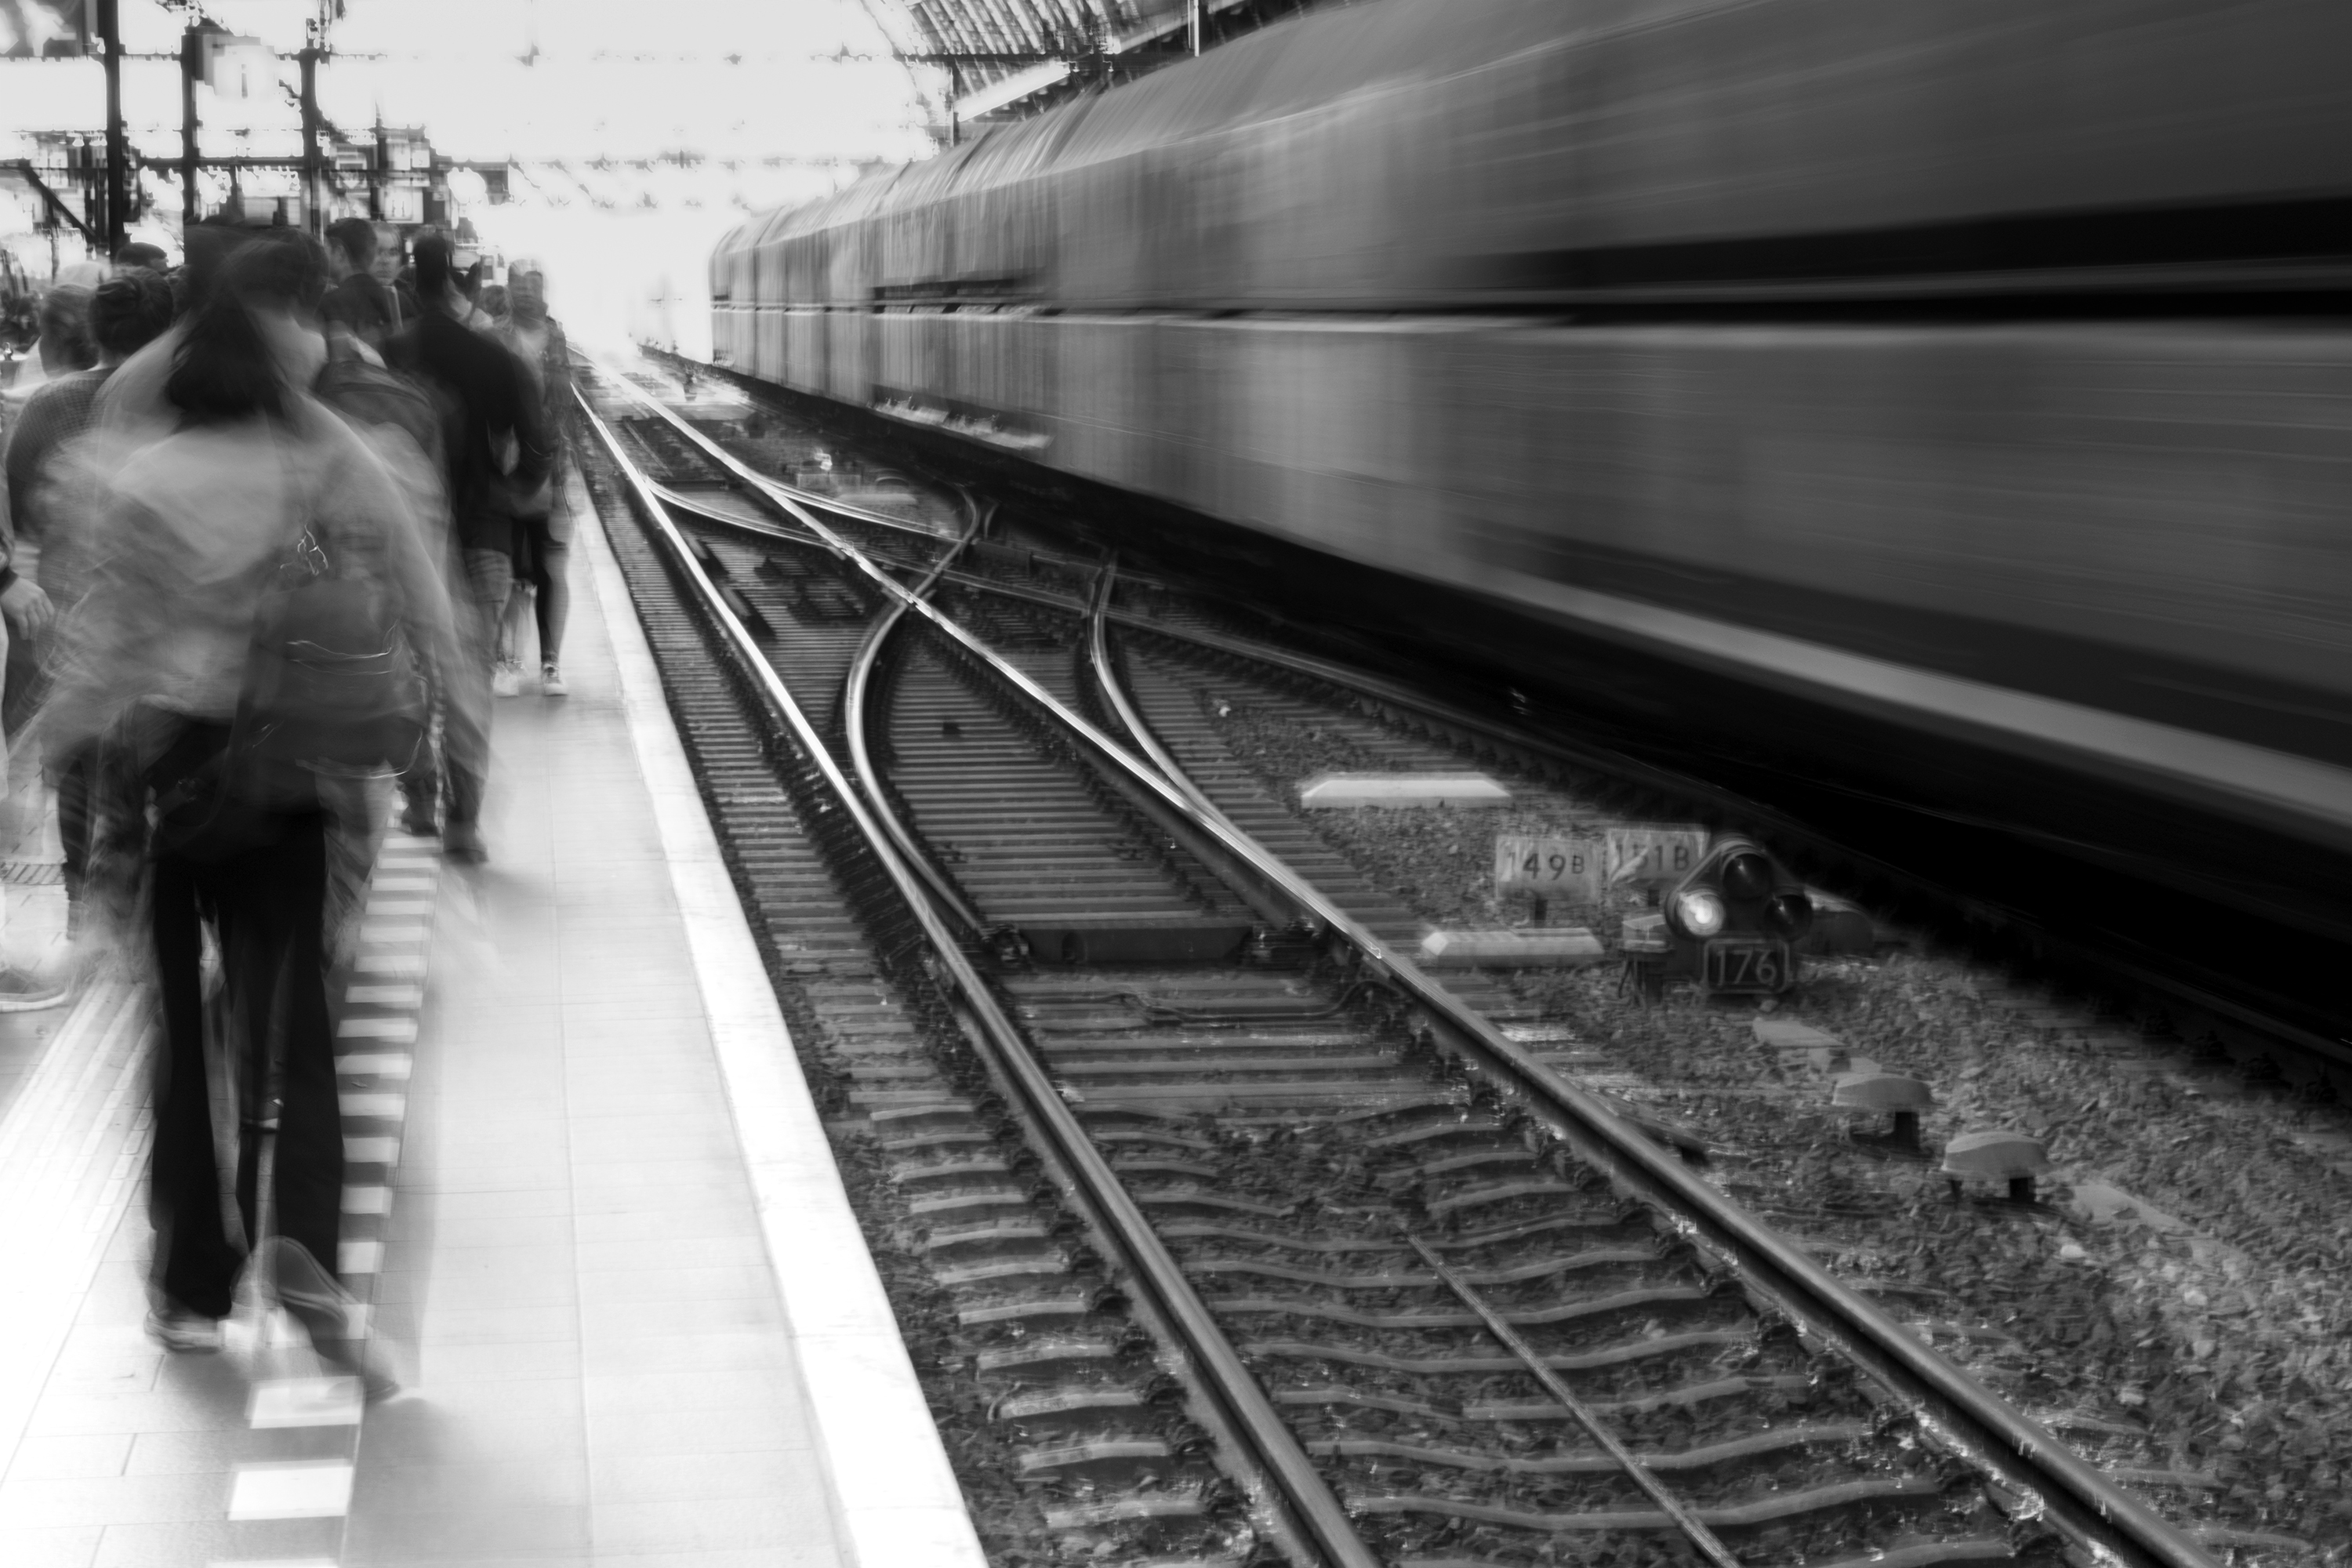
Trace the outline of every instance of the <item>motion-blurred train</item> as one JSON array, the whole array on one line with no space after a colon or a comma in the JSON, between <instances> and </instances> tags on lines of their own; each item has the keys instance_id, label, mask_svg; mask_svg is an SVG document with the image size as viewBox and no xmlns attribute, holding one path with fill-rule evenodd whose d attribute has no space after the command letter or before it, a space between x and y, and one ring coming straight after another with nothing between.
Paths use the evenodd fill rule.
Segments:
<instances>
[{"instance_id":1,"label":"motion-blurred train","mask_svg":"<svg viewBox=\"0 0 2352 1568\"><path fill-rule=\"evenodd\" d=\"M738 372L1151 502L1152 518L1279 539L1415 588L1384 602L1543 677L1654 709L1661 668L1694 682L1675 703L1760 767L1829 772L1955 820L1993 821L2073 861L2226 899L2334 952L2352 922L2352 332L2340 313L2352 274L2352 5L2317 0L1370 0L1297 19L737 229L712 257L716 353Z\"/></svg>"}]
</instances>

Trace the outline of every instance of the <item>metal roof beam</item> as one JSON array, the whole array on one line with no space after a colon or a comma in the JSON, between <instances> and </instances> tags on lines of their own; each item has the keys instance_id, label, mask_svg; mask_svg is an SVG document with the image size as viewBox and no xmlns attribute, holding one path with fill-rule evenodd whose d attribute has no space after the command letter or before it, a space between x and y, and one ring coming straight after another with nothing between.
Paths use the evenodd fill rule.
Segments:
<instances>
[{"instance_id":1,"label":"metal roof beam","mask_svg":"<svg viewBox=\"0 0 2352 1568\"><path fill-rule=\"evenodd\" d=\"M961 119L973 119L1062 83L1074 73L1069 61L1051 60L1011 74L999 80L978 89L956 100L955 110Z\"/></svg>"},{"instance_id":2,"label":"metal roof beam","mask_svg":"<svg viewBox=\"0 0 2352 1568\"><path fill-rule=\"evenodd\" d=\"M1006 52L1043 49L1044 40L1034 35L1003 0L972 0L973 4L982 8L992 20Z\"/></svg>"},{"instance_id":3,"label":"metal roof beam","mask_svg":"<svg viewBox=\"0 0 2352 1568\"><path fill-rule=\"evenodd\" d=\"M1059 18L1049 14L1048 7L1030 0L1009 0L1010 4L1023 15L1026 27L1043 48L1063 28Z\"/></svg>"},{"instance_id":4,"label":"metal roof beam","mask_svg":"<svg viewBox=\"0 0 2352 1568\"><path fill-rule=\"evenodd\" d=\"M971 30L970 22L959 0L933 0L928 9L940 17L945 47L949 50L974 51L980 47L981 41Z\"/></svg>"}]
</instances>

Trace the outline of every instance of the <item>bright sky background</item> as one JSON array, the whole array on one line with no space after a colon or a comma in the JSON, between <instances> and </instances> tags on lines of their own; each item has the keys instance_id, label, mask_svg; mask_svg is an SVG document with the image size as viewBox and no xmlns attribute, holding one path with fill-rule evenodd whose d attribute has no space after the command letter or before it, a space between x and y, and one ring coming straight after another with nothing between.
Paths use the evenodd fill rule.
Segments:
<instances>
[{"instance_id":1,"label":"bright sky background","mask_svg":"<svg viewBox=\"0 0 2352 1568\"><path fill-rule=\"evenodd\" d=\"M708 302L701 261L742 214L828 193L866 161L902 162L932 150L923 124L933 117L861 0L350 0L331 41L345 56L320 70L321 111L347 133L364 131L380 112L388 124L422 126L438 151L464 159L564 160L565 169L529 167L516 177L513 203L471 212L487 243L546 260L554 308L577 335L604 339L649 331L699 347ZM101 127L104 86L96 62L0 62L0 156L17 156L25 132ZM299 114L285 99L221 100L198 89L205 153L292 153L299 146ZM178 70L172 61L130 62L124 72L124 110L133 144L151 155L176 156L180 144ZM313 0L206 0L211 19L289 52L300 47ZM174 51L185 17L150 0L121 0L127 50ZM632 171L625 162L682 152L700 155L698 167ZM177 214L177 183L150 184L159 205ZM283 82L298 83L298 66L284 61ZM841 51L879 58L831 60ZM667 331L656 300L668 298Z\"/></svg>"}]
</instances>

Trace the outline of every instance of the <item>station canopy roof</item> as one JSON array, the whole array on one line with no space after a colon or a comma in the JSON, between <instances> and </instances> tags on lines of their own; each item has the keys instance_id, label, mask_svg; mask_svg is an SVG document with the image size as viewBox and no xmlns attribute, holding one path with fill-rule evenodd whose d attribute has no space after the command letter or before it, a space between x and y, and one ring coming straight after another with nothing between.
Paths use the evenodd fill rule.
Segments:
<instances>
[{"instance_id":1,"label":"station canopy roof","mask_svg":"<svg viewBox=\"0 0 2352 1568\"><path fill-rule=\"evenodd\" d=\"M947 70L952 110L959 120L1033 112L1077 92L1145 71L1190 53L1192 0L889 0L883 18L904 57ZM1200 0L1204 47L1330 0Z\"/></svg>"}]
</instances>

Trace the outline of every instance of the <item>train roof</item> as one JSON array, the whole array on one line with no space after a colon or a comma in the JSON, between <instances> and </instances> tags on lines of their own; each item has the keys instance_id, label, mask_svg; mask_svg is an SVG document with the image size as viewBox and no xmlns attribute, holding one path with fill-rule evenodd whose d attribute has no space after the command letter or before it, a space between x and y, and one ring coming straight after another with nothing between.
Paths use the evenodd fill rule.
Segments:
<instances>
[{"instance_id":1,"label":"train roof","mask_svg":"<svg viewBox=\"0 0 2352 1568\"><path fill-rule=\"evenodd\" d=\"M1445 76L1559 41L1567 33L1640 20L1648 13L1685 7L1644 0L1577 7L1559 0L1375 0L1286 21L1116 89L1071 101L1032 118L990 128L975 140L923 162L870 173L832 196L750 218L720 242L718 256L836 226L885 211L1013 183L1046 170L1116 159L1145 149L1310 110L1320 104L1395 82Z\"/></svg>"}]
</instances>

